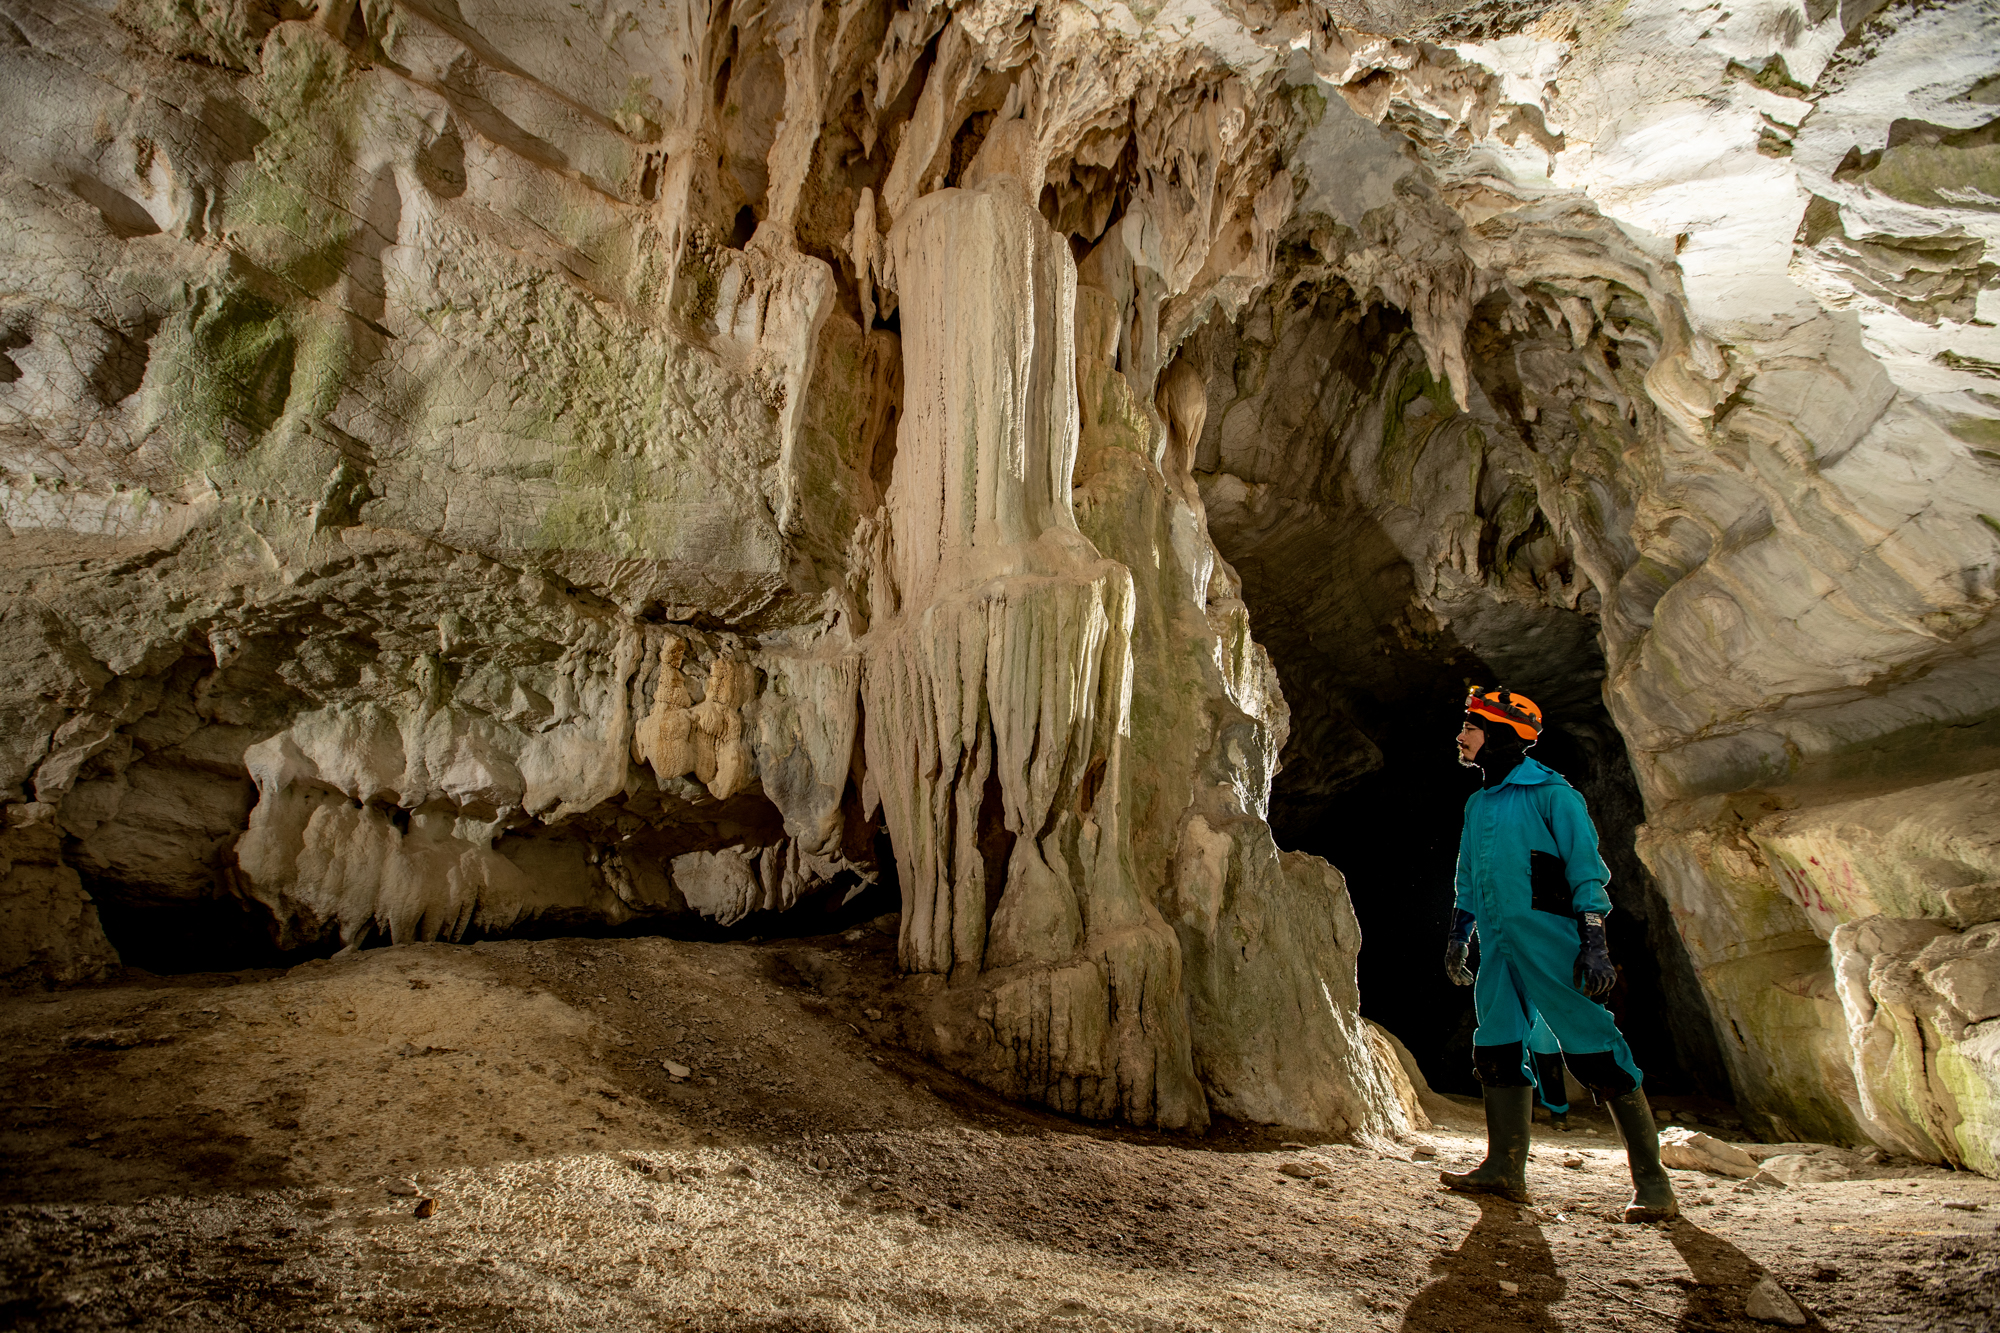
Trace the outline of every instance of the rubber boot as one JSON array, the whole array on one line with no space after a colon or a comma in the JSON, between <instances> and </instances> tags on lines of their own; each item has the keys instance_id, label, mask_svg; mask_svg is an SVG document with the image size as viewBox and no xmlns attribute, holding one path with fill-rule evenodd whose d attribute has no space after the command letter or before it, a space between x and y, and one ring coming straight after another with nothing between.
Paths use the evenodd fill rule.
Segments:
<instances>
[{"instance_id":1,"label":"rubber boot","mask_svg":"<svg viewBox=\"0 0 2000 1333\"><path fill-rule=\"evenodd\" d=\"M1440 1172L1440 1183L1458 1192L1495 1194L1522 1204L1530 1202L1525 1176L1528 1155L1534 1092L1530 1086L1482 1089L1488 1141L1487 1156L1480 1166L1466 1173Z\"/></svg>"},{"instance_id":2,"label":"rubber boot","mask_svg":"<svg viewBox=\"0 0 2000 1333\"><path fill-rule=\"evenodd\" d=\"M1635 1089L1609 1099L1607 1106L1626 1149L1634 1187L1633 1199L1624 1208L1624 1220L1629 1223L1666 1221L1678 1216L1678 1204L1667 1172L1660 1160L1658 1130L1643 1090Z\"/></svg>"},{"instance_id":3,"label":"rubber boot","mask_svg":"<svg viewBox=\"0 0 2000 1333\"><path fill-rule=\"evenodd\" d=\"M1551 1125L1556 1132L1565 1133L1570 1132L1566 1112L1551 1112Z\"/></svg>"}]
</instances>

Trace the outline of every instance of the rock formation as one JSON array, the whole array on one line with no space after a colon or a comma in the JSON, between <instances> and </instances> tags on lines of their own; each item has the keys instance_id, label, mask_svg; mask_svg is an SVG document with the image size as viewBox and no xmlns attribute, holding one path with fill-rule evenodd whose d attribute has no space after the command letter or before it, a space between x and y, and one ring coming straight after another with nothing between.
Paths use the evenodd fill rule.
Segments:
<instances>
[{"instance_id":1,"label":"rock formation","mask_svg":"<svg viewBox=\"0 0 2000 1333\"><path fill-rule=\"evenodd\" d=\"M0 515L6 519L0 966L16 979L78 980L116 961L107 933L243 920L285 952L581 926L775 923L893 882L924 1052L1002 1092L1082 1115L1197 1129L1215 1115L1365 1136L1407 1130L1410 1079L1358 1013L1359 930L1340 871L1273 838L1273 785L1292 811L1323 810L1383 759L1388 713L1495 671L1570 717L1608 795L1644 812L1619 904L1650 923L1682 1048L1717 1064L1769 1127L2000 1171L2000 859L1993 609L2000 549L1992 127L2000 16L1979 3L1913 11L1766 0L1733 7L1365 4L680 1L656 8L356 0L187 7L144 0L0 0L6 287L0 302Z\"/></svg>"}]
</instances>

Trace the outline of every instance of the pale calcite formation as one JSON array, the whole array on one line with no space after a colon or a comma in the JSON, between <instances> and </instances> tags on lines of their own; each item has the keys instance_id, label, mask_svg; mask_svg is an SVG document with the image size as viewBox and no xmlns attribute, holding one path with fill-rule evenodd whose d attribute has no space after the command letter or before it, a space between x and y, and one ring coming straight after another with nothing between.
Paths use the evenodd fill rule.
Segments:
<instances>
[{"instance_id":1,"label":"pale calcite formation","mask_svg":"<svg viewBox=\"0 0 2000 1333\"><path fill-rule=\"evenodd\" d=\"M278 10L12 4L0 89L13 132L1 191L13 233L0 403L0 510L12 532L5 754L20 842L6 893L23 945L8 972L68 980L112 961L84 889L133 912L248 912L283 950L700 918L726 926L838 901L879 881L884 831L903 896L901 958L931 1004L929 1053L1007 1093L1082 1114L1197 1129L1215 1112L1342 1133L1392 1135L1409 1124L1356 1017L1355 930L1337 872L1278 852L1261 817L1285 724L1275 678L1209 542L1185 458L1204 411L1198 378L1161 374L1186 331L1262 283L1293 192L1279 155L1298 110L1235 15L1206 3L1140 20L1123 6L676 4L646 12L497 2L450 8L342 0ZM1258 949L1211 958L1214 932L1254 933Z\"/></svg>"}]
</instances>

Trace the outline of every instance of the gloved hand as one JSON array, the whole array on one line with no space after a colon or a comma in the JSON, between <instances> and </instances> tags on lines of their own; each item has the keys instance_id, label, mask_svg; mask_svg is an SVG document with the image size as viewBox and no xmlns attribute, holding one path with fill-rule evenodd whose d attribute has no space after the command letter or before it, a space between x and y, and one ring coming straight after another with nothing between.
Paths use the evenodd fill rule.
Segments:
<instances>
[{"instance_id":1,"label":"gloved hand","mask_svg":"<svg viewBox=\"0 0 2000 1333\"><path fill-rule=\"evenodd\" d=\"M1448 977L1454 984L1463 986L1474 984L1474 975L1468 964L1469 941L1476 928L1473 914L1455 908L1445 956L1445 969Z\"/></svg>"},{"instance_id":2,"label":"gloved hand","mask_svg":"<svg viewBox=\"0 0 2000 1333\"><path fill-rule=\"evenodd\" d=\"M1574 972L1575 985L1590 999L1600 999L1609 994L1616 982L1617 974L1609 954L1602 914L1586 911L1578 916L1581 945Z\"/></svg>"}]
</instances>

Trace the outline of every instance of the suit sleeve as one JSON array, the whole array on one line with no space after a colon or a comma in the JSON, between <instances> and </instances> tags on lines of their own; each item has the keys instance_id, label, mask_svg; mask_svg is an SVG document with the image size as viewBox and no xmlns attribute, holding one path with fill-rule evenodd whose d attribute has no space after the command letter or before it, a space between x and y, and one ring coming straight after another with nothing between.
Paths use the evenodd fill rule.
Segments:
<instances>
[{"instance_id":1,"label":"suit sleeve","mask_svg":"<svg viewBox=\"0 0 2000 1333\"><path fill-rule=\"evenodd\" d=\"M1548 784L1550 799L1547 815L1549 827L1564 863L1566 876L1572 892L1572 910L1577 913L1587 912L1608 913L1612 906L1606 888L1611 874L1600 856L1598 837L1582 795L1571 786Z\"/></svg>"}]
</instances>

